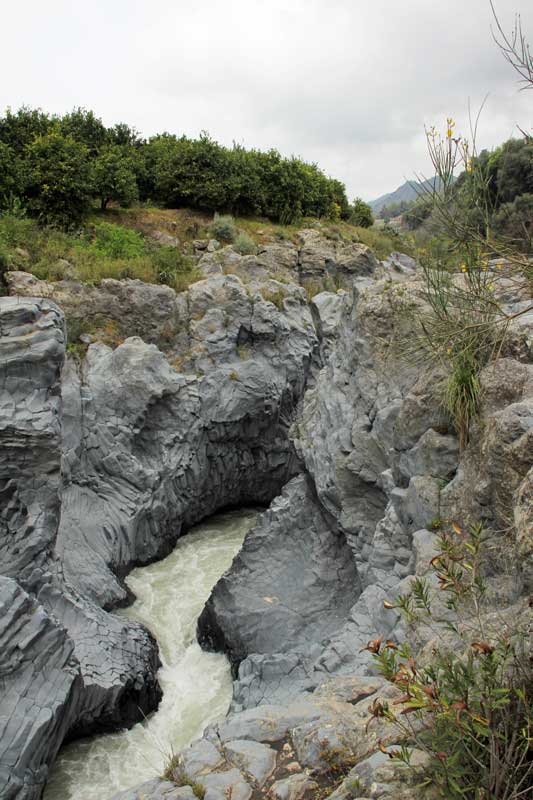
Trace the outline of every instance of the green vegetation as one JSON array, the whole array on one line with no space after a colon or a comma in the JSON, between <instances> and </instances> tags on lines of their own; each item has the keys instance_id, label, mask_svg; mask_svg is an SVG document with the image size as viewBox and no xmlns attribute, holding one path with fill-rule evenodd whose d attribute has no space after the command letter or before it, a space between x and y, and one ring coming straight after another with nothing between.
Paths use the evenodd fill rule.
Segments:
<instances>
[{"instance_id":1,"label":"green vegetation","mask_svg":"<svg viewBox=\"0 0 533 800\"><path fill-rule=\"evenodd\" d=\"M16 269L28 270L42 280L54 281L69 277L84 283L95 284L105 278L137 278L150 283L164 283L179 291L184 290L199 277L191 258L184 255L175 247L153 244L143 238L139 232L125 227L104 222L98 222L77 234L73 234L40 226L34 219L25 216L4 213L0 215L0 272Z\"/></svg>"},{"instance_id":2,"label":"green vegetation","mask_svg":"<svg viewBox=\"0 0 533 800\"><path fill-rule=\"evenodd\" d=\"M380 703L373 706L373 716L386 718L397 730L402 746L394 751L383 749L392 759L409 765L412 746L429 754L430 765L425 784L435 786L442 797L448 800L515 800L528 797L533 781L532 737L533 727L533 666L527 653L527 629L516 617L505 619L494 616L485 576L489 567L489 537L482 525L472 525L465 531L453 523L436 540L437 554L429 564L440 590L438 598L432 581L425 578L413 579L410 591L384 606L389 609L397 609L414 635L421 629L430 630L433 636L430 660L415 659L407 642L399 644L378 639L368 644L380 673L402 693L392 704Z\"/></svg>"},{"instance_id":3,"label":"green vegetation","mask_svg":"<svg viewBox=\"0 0 533 800\"><path fill-rule=\"evenodd\" d=\"M242 255L251 255L256 253L257 248L255 243L252 237L247 234L243 232L238 235L235 239L234 244L234 249Z\"/></svg>"},{"instance_id":4,"label":"green vegetation","mask_svg":"<svg viewBox=\"0 0 533 800\"><path fill-rule=\"evenodd\" d=\"M414 201L401 200L403 201L393 202L386 205L381 208L377 216L387 222L396 217L403 215L413 207Z\"/></svg>"},{"instance_id":5,"label":"green vegetation","mask_svg":"<svg viewBox=\"0 0 533 800\"><path fill-rule=\"evenodd\" d=\"M194 780L185 772L179 756L174 754L170 758L168 763L162 776L163 779L173 783L177 786L190 786L195 796L198 800L204 800L206 790L202 784Z\"/></svg>"},{"instance_id":6,"label":"green vegetation","mask_svg":"<svg viewBox=\"0 0 533 800\"><path fill-rule=\"evenodd\" d=\"M237 231L233 217L229 215L221 215L215 214L215 217L210 227L210 233L218 240L225 243L232 243L235 239L237 235Z\"/></svg>"},{"instance_id":7,"label":"green vegetation","mask_svg":"<svg viewBox=\"0 0 533 800\"><path fill-rule=\"evenodd\" d=\"M285 295L282 289L273 289L271 290L264 287L261 287L260 291L261 295L265 301L269 302L276 306L279 311L282 311L284 307Z\"/></svg>"},{"instance_id":8,"label":"green vegetation","mask_svg":"<svg viewBox=\"0 0 533 800\"><path fill-rule=\"evenodd\" d=\"M203 131L197 140L163 133L144 141L135 130L122 123L107 129L93 112L80 108L62 117L49 115L39 110L24 107L15 112L8 109L0 121L0 209L9 209L16 199L28 208L29 213L46 223L66 228L79 224L95 199L104 211L111 201L126 206L137 200L155 202L166 207L185 207L212 212L223 212L246 216L262 216L286 225L308 216L337 220L349 218L350 210L343 183L326 176L315 164L309 164L296 157L284 158L276 151L246 150L238 145L228 148L221 146Z\"/></svg>"},{"instance_id":9,"label":"green vegetation","mask_svg":"<svg viewBox=\"0 0 533 800\"><path fill-rule=\"evenodd\" d=\"M369 228L374 224L374 219L371 207L360 198L356 198L350 210L349 220L352 225L358 226L364 228Z\"/></svg>"},{"instance_id":10,"label":"green vegetation","mask_svg":"<svg viewBox=\"0 0 533 800\"><path fill-rule=\"evenodd\" d=\"M494 237L506 242L508 246L529 254L533 253L533 224L532 220L533 202L533 142L529 136L525 138L509 140L491 152L484 150L477 154L474 147L467 152L463 149L465 142L455 154L458 158L453 167L462 166L463 170L457 179L444 188L449 206L453 205L455 217L463 216L463 225L469 227L483 237ZM407 225L412 230L420 230L421 238L426 238L439 229L442 217L435 209L435 193L427 188L421 190L419 199L403 214ZM478 192L477 199L472 206L472 185L475 180Z\"/></svg>"}]
</instances>

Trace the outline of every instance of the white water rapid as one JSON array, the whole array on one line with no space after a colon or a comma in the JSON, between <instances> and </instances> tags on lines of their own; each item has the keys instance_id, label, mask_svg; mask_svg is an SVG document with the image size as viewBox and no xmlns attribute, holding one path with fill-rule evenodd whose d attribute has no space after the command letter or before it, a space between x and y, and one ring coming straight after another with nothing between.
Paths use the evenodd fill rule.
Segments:
<instances>
[{"instance_id":1,"label":"white water rapid","mask_svg":"<svg viewBox=\"0 0 533 800\"><path fill-rule=\"evenodd\" d=\"M159 642L162 667L158 675L164 694L159 710L130 730L73 742L63 748L53 768L43 800L108 800L116 793L161 774L171 752L177 752L201 734L206 725L225 714L231 698L231 679L229 661L222 655L203 652L195 640L196 621L216 581L230 565L256 517L256 512L243 510L219 515L196 527L179 541L174 551L164 560L132 571L126 581L138 599L128 608L115 613L144 622Z\"/></svg>"}]
</instances>

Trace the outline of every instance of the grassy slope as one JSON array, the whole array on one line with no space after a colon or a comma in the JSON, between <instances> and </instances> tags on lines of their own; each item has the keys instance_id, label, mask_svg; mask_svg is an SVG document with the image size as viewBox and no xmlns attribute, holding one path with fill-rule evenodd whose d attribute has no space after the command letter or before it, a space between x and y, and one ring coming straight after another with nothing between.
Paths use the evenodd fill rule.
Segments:
<instances>
[{"instance_id":1,"label":"grassy slope","mask_svg":"<svg viewBox=\"0 0 533 800\"><path fill-rule=\"evenodd\" d=\"M209 238L210 215L183 209L173 210L150 207L136 207L129 209L110 209L105 212L94 212L87 222L83 231L76 234L68 234L55 230L41 228L32 220L7 216L0 217L0 273L9 269L21 269L33 273L39 278L54 281L72 274L82 282L95 284L104 278L136 278L153 283L166 283L181 291L198 278L193 262L185 256L193 253L192 240ZM359 241L371 247L379 258L384 258L393 250L409 251L409 243L382 230L357 228L344 222L335 223L322 221L319 228L327 238ZM304 227L317 224L317 220L304 220L301 225L280 226L264 219L236 218L235 223L238 230L248 235L258 244L287 240L296 241L298 231ZM117 227L116 232L120 238L122 229L135 232L132 247L119 254L108 249L106 245L99 248L95 245L93 231L102 221ZM149 236L158 230L178 238L180 249L161 246Z\"/></svg>"}]
</instances>

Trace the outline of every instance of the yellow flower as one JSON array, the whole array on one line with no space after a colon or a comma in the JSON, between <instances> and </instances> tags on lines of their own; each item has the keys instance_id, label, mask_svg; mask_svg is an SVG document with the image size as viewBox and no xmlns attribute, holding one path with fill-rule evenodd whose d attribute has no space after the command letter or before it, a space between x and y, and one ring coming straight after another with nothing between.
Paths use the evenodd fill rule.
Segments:
<instances>
[{"instance_id":1,"label":"yellow flower","mask_svg":"<svg viewBox=\"0 0 533 800\"><path fill-rule=\"evenodd\" d=\"M494 284L490 283L487 286L487 287L489 291L493 291L493 285Z\"/></svg>"},{"instance_id":2,"label":"yellow flower","mask_svg":"<svg viewBox=\"0 0 533 800\"><path fill-rule=\"evenodd\" d=\"M464 274L465 273L467 272L467 268L466 264L463 263L461 266L461 270Z\"/></svg>"},{"instance_id":3,"label":"yellow flower","mask_svg":"<svg viewBox=\"0 0 533 800\"><path fill-rule=\"evenodd\" d=\"M466 168L468 173L472 173L472 167L473 169L472 162L472 158L469 158L467 162L467 166Z\"/></svg>"}]
</instances>

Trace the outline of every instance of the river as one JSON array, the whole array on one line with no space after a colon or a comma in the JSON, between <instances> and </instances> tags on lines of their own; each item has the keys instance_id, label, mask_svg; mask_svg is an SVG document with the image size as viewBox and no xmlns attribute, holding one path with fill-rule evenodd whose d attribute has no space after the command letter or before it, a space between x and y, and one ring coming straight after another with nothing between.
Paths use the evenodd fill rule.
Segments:
<instances>
[{"instance_id":1,"label":"river","mask_svg":"<svg viewBox=\"0 0 533 800\"><path fill-rule=\"evenodd\" d=\"M225 714L230 703L232 683L229 664L224 655L203 652L196 641L196 621L215 583L230 565L258 514L253 510L240 510L219 515L196 527L178 541L176 548L167 558L151 565L133 570L125 581L137 598L131 606L115 613L143 622L158 640L162 665L159 676L164 696L157 712L129 730L76 741L63 747L52 770L43 800L108 800L116 793L161 774L172 752L176 753L201 734L206 725Z\"/></svg>"}]
</instances>

